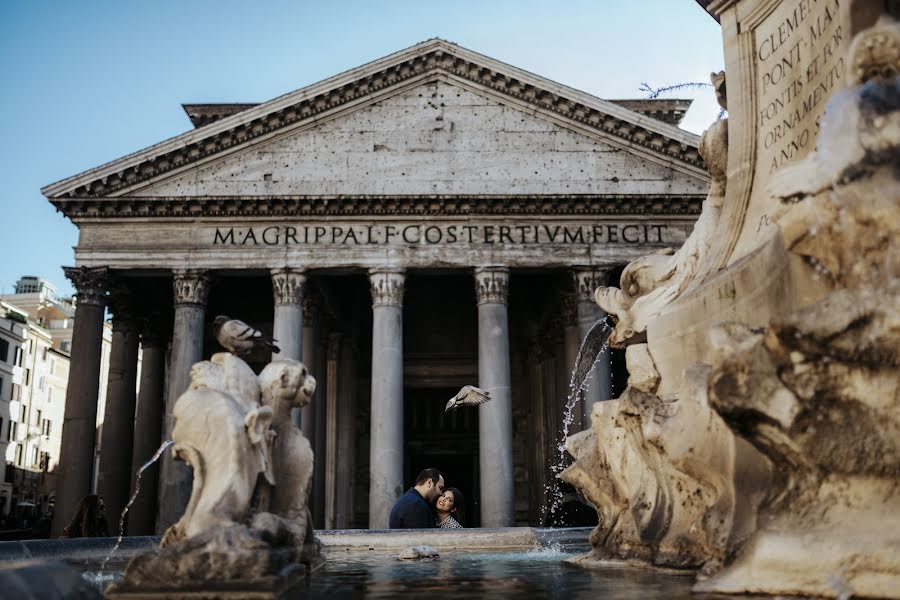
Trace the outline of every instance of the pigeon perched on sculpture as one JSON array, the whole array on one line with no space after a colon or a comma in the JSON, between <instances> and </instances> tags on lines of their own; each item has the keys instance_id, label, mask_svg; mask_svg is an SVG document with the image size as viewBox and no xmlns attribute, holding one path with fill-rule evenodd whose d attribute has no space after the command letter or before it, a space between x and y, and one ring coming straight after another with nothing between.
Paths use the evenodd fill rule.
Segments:
<instances>
[{"instance_id":1,"label":"pigeon perched on sculpture","mask_svg":"<svg viewBox=\"0 0 900 600\"><path fill-rule=\"evenodd\" d=\"M279 353L280 349L273 338L239 320L230 318L226 316L216 316L213 325L215 338L221 346L236 356L246 355L260 347L270 350L274 353Z\"/></svg>"},{"instance_id":2,"label":"pigeon perched on sculpture","mask_svg":"<svg viewBox=\"0 0 900 600\"><path fill-rule=\"evenodd\" d=\"M445 413L463 406L474 406L479 405L491 400L489 392L475 386L470 385L466 385L452 398L448 402L445 409Z\"/></svg>"}]
</instances>

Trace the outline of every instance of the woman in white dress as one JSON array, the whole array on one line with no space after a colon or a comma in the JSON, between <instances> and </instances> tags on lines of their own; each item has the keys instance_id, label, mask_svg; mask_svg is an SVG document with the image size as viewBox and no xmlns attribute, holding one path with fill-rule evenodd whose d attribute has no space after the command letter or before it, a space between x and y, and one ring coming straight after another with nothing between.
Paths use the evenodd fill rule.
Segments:
<instances>
[{"instance_id":1,"label":"woman in white dress","mask_svg":"<svg viewBox=\"0 0 900 600\"><path fill-rule=\"evenodd\" d=\"M463 528L462 522L464 522L464 498L461 492L456 487L448 487L438 499L436 505L437 519L439 528Z\"/></svg>"}]
</instances>

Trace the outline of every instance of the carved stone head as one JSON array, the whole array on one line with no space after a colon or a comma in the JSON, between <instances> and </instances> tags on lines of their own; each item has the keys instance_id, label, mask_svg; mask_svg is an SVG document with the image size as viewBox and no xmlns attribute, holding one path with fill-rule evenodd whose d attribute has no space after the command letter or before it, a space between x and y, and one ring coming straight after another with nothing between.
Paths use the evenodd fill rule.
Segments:
<instances>
[{"instance_id":1,"label":"carved stone head","mask_svg":"<svg viewBox=\"0 0 900 600\"><path fill-rule=\"evenodd\" d=\"M310 400L316 389L316 380L308 373L308 369L303 363L293 360L278 360L270 363L263 369L258 378L262 395L263 403L270 406L291 408L305 406Z\"/></svg>"}]
</instances>

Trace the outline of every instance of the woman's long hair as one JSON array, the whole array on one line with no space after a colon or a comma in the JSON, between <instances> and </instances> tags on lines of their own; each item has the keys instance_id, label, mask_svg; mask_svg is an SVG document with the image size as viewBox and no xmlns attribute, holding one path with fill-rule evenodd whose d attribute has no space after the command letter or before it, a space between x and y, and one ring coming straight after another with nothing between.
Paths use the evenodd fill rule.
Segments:
<instances>
[{"instance_id":1,"label":"woman's long hair","mask_svg":"<svg viewBox=\"0 0 900 600\"><path fill-rule=\"evenodd\" d=\"M64 528L63 537L75 538L80 537L94 537L106 534L101 531L101 516L100 512L101 501L100 496L92 494L84 497L80 500L76 507L74 515L70 523Z\"/></svg>"},{"instance_id":2,"label":"woman's long hair","mask_svg":"<svg viewBox=\"0 0 900 600\"><path fill-rule=\"evenodd\" d=\"M457 487L448 487L443 491L452 493L454 497L454 506L455 512L450 514L462 525L465 526L465 501L462 493Z\"/></svg>"}]
</instances>

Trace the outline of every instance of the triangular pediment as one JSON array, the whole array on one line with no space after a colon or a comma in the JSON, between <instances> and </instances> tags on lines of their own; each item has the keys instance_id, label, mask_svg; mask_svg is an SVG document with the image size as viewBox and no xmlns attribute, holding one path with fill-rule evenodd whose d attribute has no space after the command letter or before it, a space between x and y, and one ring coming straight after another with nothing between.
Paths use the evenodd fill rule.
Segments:
<instances>
[{"instance_id":1,"label":"triangular pediment","mask_svg":"<svg viewBox=\"0 0 900 600\"><path fill-rule=\"evenodd\" d=\"M291 169L317 169L323 176L339 176L339 165L328 165L329 155L340 151L335 147L317 155L314 150L319 136L377 118L393 102L415 102L433 86L444 86L482 102L485 114L456 110L458 121L468 119L472 136L478 128L515 127L514 120L557 139L557 146L580 145L593 148L582 154L623 153L622 169L641 169L653 178L684 179L686 187L701 189L708 178L697 149L699 137L621 106L561 85L442 40L430 40L265 103L251 107L138 152L45 187L42 191L50 199L127 197L168 193L218 195L218 190L174 192L175 187L215 171L233 181L238 175L233 171L253 153L270 155L299 144L303 149L287 163ZM412 161L417 152L412 138L384 142L347 135L345 150L369 153L368 162L377 165L379 152ZM427 131L426 120L436 118L424 106L410 106L398 135L420 135ZM269 171L259 172L259 194L280 194L267 185L279 181L273 161ZM498 166L520 171L528 164L524 156L516 163L503 163L510 159L498 156ZM419 154L449 142L435 133ZM342 194L336 187L314 191L308 186L297 194ZM470 140L470 144L495 144L499 152L502 140ZM394 189L387 185L381 193L400 194L402 178ZM551 171L543 161L536 170L541 177ZM302 163L310 154L318 157L313 165ZM593 177L598 176L597 165L587 167ZM257 160L253 169L265 169L264 161ZM432 176L427 169L418 171L420 178ZM450 188L432 193L464 193ZM433 122L432 131L441 131L440 122ZM571 189L545 193L581 193ZM372 177L384 179L388 174L381 171ZM240 195L250 193L248 187L235 191ZM521 193L535 193L541 190L523 189ZM460 109L463 104L448 106L442 108ZM687 176L672 178L672 172ZM219 181L219 176L202 181ZM577 179L582 173L568 173ZM389 120L381 126L391 128Z\"/></svg>"},{"instance_id":2,"label":"triangular pediment","mask_svg":"<svg viewBox=\"0 0 900 600\"><path fill-rule=\"evenodd\" d=\"M703 178L676 173L671 165L649 159L598 138L503 103L491 96L462 87L452 80L441 78L407 89L373 103L249 147L130 192L131 197L167 197L214 196L219 197L304 196L493 195L524 195L703 194L707 185Z\"/></svg>"}]
</instances>

